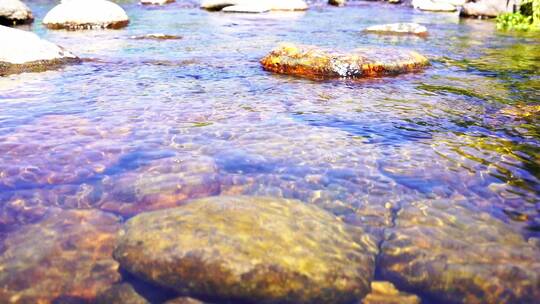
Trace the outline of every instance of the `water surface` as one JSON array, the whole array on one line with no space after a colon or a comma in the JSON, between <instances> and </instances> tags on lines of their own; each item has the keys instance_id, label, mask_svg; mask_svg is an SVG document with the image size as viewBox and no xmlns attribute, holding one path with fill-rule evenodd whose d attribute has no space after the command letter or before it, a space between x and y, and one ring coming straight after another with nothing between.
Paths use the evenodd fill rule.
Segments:
<instances>
[{"instance_id":1,"label":"water surface","mask_svg":"<svg viewBox=\"0 0 540 304\"><path fill-rule=\"evenodd\" d=\"M320 206L346 219L358 210L378 210L391 203L394 211L415 201L440 199L487 212L527 238L540 238L540 128L538 115L523 116L507 109L540 103L540 36L496 32L493 22L461 19L455 14L433 14L377 3L357 3L344 9L317 5L306 12L253 15L214 13L199 10L196 4L181 2L159 8L143 7L131 2L122 3L132 21L126 29L105 31L50 31L39 23L53 4L46 1L28 2L37 19L30 29L84 58L84 63L38 74L21 74L0 78L0 237L36 221L52 206L68 209L102 209L127 218L143 211L176 206L189 199L222 194L265 195L300 199ZM280 42L310 44L346 51L359 47L382 46L413 49L429 57L432 65L423 72L379 79L316 81L272 74L262 70L258 61ZM418 22L429 28L428 38L364 34L360 31L369 25L394 22ZM178 40L135 40L132 36L159 33L183 36ZM388 225L391 215L374 212L373 225Z\"/></svg>"}]
</instances>

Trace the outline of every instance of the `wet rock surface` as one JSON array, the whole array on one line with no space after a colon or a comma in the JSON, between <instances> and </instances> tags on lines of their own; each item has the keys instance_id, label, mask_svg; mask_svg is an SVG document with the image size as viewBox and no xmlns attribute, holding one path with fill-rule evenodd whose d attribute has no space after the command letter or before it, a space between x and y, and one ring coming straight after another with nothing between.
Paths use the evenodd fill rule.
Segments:
<instances>
[{"instance_id":1,"label":"wet rock surface","mask_svg":"<svg viewBox=\"0 0 540 304\"><path fill-rule=\"evenodd\" d=\"M373 281L371 284L371 291L361 302L361 304L420 304L421 302L420 298L415 295L400 291L391 283L386 281Z\"/></svg>"},{"instance_id":2,"label":"wet rock surface","mask_svg":"<svg viewBox=\"0 0 540 304\"><path fill-rule=\"evenodd\" d=\"M96 304L150 304L144 297L137 293L131 285L127 283L123 283L112 286L104 292L99 295L96 300Z\"/></svg>"},{"instance_id":3,"label":"wet rock surface","mask_svg":"<svg viewBox=\"0 0 540 304\"><path fill-rule=\"evenodd\" d=\"M120 176L116 179L104 183L105 190L111 194L104 197L98 204L100 209L108 211L125 216L132 216L145 211L157 210L179 206L190 199L200 198L219 194L221 186L218 177L216 164L209 158L200 157L184 159L180 161L175 158L167 158L155 161L152 165L143 167L136 171Z\"/></svg>"},{"instance_id":4,"label":"wet rock surface","mask_svg":"<svg viewBox=\"0 0 540 304\"><path fill-rule=\"evenodd\" d=\"M368 27L363 31L368 33L391 34L409 34L421 36L425 36L428 34L427 29L425 26L420 25L416 23L394 23L392 24L376 25Z\"/></svg>"},{"instance_id":5,"label":"wet rock surface","mask_svg":"<svg viewBox=\"0 0 540 304\"><path fill-rule=\"evenodd\" d=\"M438 301L447 301L453 303L534 303L540 296L540 251L500 221L487 214L444 201L430 201L414 203L401 209L397 215L395 228L386 230L386 239L382 244L379 265L383 277L409 290L414 290L435 296Z\"/></svg>"},{"instance_id":6,"label":"wet rock surface","mask_svg":"<svg viewBox=\"0 0 540 304\"><path fill-rule=\"evenodd\" d=\"M420 70L429 64L427 58L413 51L394 49L375 48L365 49L358 49L348 53L343 53L327 51L313 46L299 46L292 44L283 44L272 51L261 60L262 68L276 73L287 74L311 78L352 78L373 77L398 74L408 72L412 72Z\"/></svg>"},{"instance_id":7,"label":"wet rock surface","mask_svg":"<svg viewBox=\"0 0 540 304\"><path fill-rule=\"evenodd\" d=\"M141 214L129 220L114 252L115 257L125 269L140 278L197 298L228 300L247 300L262 303L347 303L365 296L369 291L374 268L375 243L371 237L358 228L347 226L325 211L298 201L263 197L230 196L226 197L215 197L193 201L182 207Z\"/></svg>"},{"instance_id":8,"label":"wet rock surface","mask_svg":"<svg viewBox=\"0 0 540 304\"><path fill-rule=\"evenodd\" d=\"M94 29L117 29L127 26L129 22L129 18L123 9L118 5L112 2L104 0L95 0L91 1L83 0L70 0L61 3L49 11L43 20L43 24L50 29L64 29L71 30Z\"/></svg>"},{"instance_id":9,"label":"wet rock surface","mask_svg":"<svg viewBox=\"0 0 540 304\"><path fill-rule=\"evenodd\" d=\"M4 42L0 50L0 76L16 73L31 72L37 72L57 68L66 64L77 63L80 61L75 55L52 43L39 38L36 34L29 32L0 25L0 40Z\"/></svg>"},{"instance_id":10,"label":"wet rock surface","mask_svg":"<svg viewBox=\"0 0 540 304\"><path fill-rule=\"evenodd\" d=\"M57 208L51 208L43 220L35 224L25 226L8 235L4 242L4 250L0 258L0 303L51 303L65 299L71 299L83 302L92 300L100 293L119 280L118 263L112 259L112 252L120 225L117 217L99 211L91 210L65 211Z\"/></svg>"},{"instance_id":11,"label":"wet rock surface","mask_svg":"<svg viewBox=\"0 0 540 304\"><path fill-rule=\"evenodd\" d=\"M0 25L5 25L10 26L14 25L31 23L34 19L33 15L30 9L22 2L18 0L0 0Z\"/></svg>"}]
</instances>

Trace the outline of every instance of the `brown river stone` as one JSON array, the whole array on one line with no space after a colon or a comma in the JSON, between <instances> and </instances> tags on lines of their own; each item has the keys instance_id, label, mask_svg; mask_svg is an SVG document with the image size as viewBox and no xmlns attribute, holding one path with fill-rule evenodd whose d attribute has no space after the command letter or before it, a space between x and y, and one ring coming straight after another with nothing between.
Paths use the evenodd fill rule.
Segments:
<instances>
[{"instance_id":1,"label":"brown river stone","mask_svg":"<svg viewBox=\"0 0 540 304\"><path fill-rule=\"evenodd\" d=\"M197 200L180 207L140 214L129 220L113 254L123 268L140 278L196 298L237 301L251 301L257 303L348 303L361 298L369 292L374 269L376 245L371 236L365 233L362 229L346 225L334 216L314 206L307 205L299 201L265 197L223 196Z\"/></svg>"},{"instance_id":2,"label":"brown river stone","mask_svg":"<svg viewBox=\"0 0 540 304\"><path fill-rule=\"evenodd\" d=\"M93 210L73 210L67 211L57 208L52 208L41 222L25 226L7 236L4 242L4 250L0 258L0 303L52 303L61 299L78 299L82 302L92 300L100 293L119 280L118 263L112 259L112 250L117 238L117 233L120 226L118 218L110 214Z\"/></svg>"},{"instance_id":3,"label":"brown river stone","mask_svg":"<svg viewBox=\"0 0 540 304\"><path fill-rule=\"evenodd\" d=\"M488 214L447 202L428 202L415 203L400 210L397 216L395 228L386 230L386 238L382 245L378 266L385 278L409 290L416 290L429 294L440 301L455 303L535 303L540 297L540 250L527 242L520 234L510 229L507 225Z\"/></svg>"},{"instance_id":4,"label":"brown river stone","mask_svg":"<svg viewBox=\"0 0 540 304\"><path fill-rule=\"evenodd\" d=\"M420 304L421 302L420 298L416 295L403 292L397 289L392 283L385 281L373 281L371 284L371 291L361 302L361 304Z\"/></svg>"},{"instance_id":5,"label":"brown river stone","mask_svg":"<svg viewBox=\"0 0 540 304\"><path fill-rule=\"evenodd\" d=\"M268 55L261 59L261 63L264 69L276 73L293 75L311 78L356 78L384 76L417 71L430 64L428 59L416 52L412 51L398 49L376 48L357 49L349 53L343 53L321 49L314 46L306 46L290 44L283 44L269 53Z\"/></svg>"}]
</instances>

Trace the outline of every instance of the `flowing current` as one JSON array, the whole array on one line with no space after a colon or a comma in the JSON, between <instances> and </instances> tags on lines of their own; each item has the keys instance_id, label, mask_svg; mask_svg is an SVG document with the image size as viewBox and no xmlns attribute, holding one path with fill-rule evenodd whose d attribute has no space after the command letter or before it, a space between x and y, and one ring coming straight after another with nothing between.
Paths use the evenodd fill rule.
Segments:
<instances>
[{"instance_id":1,"label":"flowing current","mask_svg":"<svg viewBox=\"0 0 540 304\"><path fill-rule=\"evenodd\" d=\"M527 113L528 106L540 103L540 36L497 32L492 21L461 19L455 14L433 14L381 3L356 2L342 9L314 3L309 11L260 14L229 14L200 10L196 3L182 1L162 7L143 7L131 1L120 3L130 17L130 25L122 30L56 31L45 29L40 21L55 4L51 1L28 1L37 21L26 28L82 57L83 63L48 72L12 75L0 78L0 241L28 225L37 223L50 208L104 210L126 219L141 212L177 206L190 199L219 195L239 194L291 198L322 207L354 225L361 221L354 214L362 214L373 227L391 227L399 210L418 201L441 201L488 214L536 245L540 236L540 127L538 114ZM375 79L318 81L268 73L260 67L259 60L281 42L315 45L342 51L380 46L415 50L429 58L432 65L422 72ZM429 37L373 35L361 32L369 25L397 22L416 22L428 27ZM182 39L165 40L132 38L154 33L177 35Z\"/></svg>"}]
</instances>

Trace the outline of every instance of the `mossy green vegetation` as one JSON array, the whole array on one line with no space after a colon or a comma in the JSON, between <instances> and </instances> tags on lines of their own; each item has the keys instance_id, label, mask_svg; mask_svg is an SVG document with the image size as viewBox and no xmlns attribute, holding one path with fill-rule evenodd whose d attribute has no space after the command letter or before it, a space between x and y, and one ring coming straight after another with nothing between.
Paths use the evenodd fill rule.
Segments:
<instances>
[{"instance_id":1,"label":"mossy green vegetation","mask_svg":"<svg viewBox=\"0 0 540 304\"><path fill-rule=\"evenodd\" d=\"M518 11L513 13L506 13L502 14L497 17L497 29L502 30L530 31L540 31L540 0L527 0L523 3L522 3Z\"/></svg>"}]
</instances>

